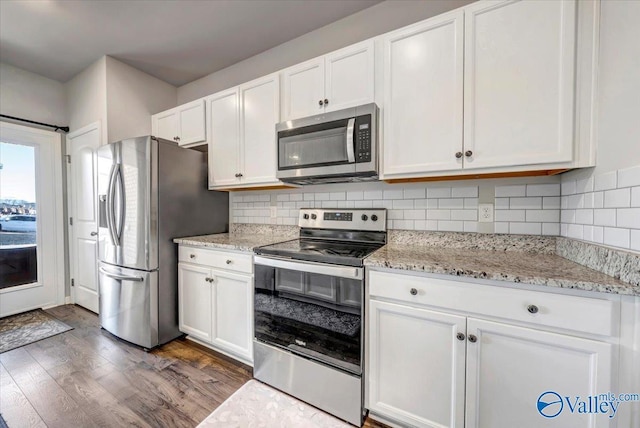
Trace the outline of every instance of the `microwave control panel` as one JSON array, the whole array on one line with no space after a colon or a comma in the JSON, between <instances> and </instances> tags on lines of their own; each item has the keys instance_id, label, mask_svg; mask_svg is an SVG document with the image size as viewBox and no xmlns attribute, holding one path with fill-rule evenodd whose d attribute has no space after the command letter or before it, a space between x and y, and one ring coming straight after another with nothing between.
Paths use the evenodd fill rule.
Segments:
<instances>
[{"instance_id":1,"label":"microwave control panel","mask_svg":"<svg viewBox=\"0 0 640 428\"><path fill-rule=\"evenodd\" d=\"M371 149L372 145L371 130L371 115L365 115L356 117L355 126L355 145L356 163L367 162L371 162Z\"/></svg>"}]
</instances>

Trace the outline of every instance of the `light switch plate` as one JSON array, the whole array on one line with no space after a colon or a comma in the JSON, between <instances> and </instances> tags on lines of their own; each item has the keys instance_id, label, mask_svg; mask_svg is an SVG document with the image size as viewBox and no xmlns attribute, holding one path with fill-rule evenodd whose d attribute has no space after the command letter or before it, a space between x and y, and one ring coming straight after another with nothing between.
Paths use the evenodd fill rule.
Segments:
<instances>
[{"instance_id":1,"label":"light switch plate","mask_svg":"<svg viewBox=\"0 0 640 428\"><path fill-rule=\"evenodd\" d=\"M488 223L494 221L494 204L478 204L478 221L481 223Z\"/></svg>"}]
</instances>

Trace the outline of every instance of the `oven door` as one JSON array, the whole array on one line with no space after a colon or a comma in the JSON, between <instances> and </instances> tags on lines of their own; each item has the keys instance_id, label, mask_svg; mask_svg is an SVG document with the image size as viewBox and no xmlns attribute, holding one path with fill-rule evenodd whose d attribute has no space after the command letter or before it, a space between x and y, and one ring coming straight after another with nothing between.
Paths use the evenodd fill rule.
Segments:
<instances>
[{"instance_id":1,"label":"oven door","mask_svg":"<svg viewBox=\"0 0 640 428\"><path fill-rule=\"evenodd\" d=\"M360 375L362 371L363 318L362 307L364 293L363 268L294 261L276 258L255 256L255 299L254 303L255 319L255 338L259 341L288 350L294 353L329 365L347 372Z\"/></svg>"}]
</instances>

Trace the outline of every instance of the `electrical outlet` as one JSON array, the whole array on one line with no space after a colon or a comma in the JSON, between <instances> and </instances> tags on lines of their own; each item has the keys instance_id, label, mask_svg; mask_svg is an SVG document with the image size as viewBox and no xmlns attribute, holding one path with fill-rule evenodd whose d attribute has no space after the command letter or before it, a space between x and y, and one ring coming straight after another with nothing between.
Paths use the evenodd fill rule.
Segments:
<instances>
[{"instance_id":1,"label":"electrical outlet","mask_svg":"<svg viewBox=\"0 0 640 428\"><path fill-rule=\"evenodd\" d=\"M478 221L482 223L484 222L488 223L489 222L493 222L494 220L494 205L492 204L479 204L478 207Z\"/></svg>"},{"instance_id":2,"label":"electrical outlet","mask_svg":"<svg viewBox=\"0 0 640 428\"><path fill-rule=\"evenodd\" d=\"M270 206L270 217L272 218L276 218L277 216L277 207L272 206L271 208Z\"/></svg>"}]
</instances>

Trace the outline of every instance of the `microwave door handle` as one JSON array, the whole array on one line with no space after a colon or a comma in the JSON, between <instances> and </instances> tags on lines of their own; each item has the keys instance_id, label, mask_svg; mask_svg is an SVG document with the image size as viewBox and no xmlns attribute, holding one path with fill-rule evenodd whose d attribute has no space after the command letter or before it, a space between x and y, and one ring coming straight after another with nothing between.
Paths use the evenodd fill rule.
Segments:
<instances>
[{"instance_id":1,"label":"microwave door handle","mask_svg":"<svg viewBox=\"0 0 640 428\"><path fill-rule=\"evenodd\" d=\"M347 125L346 140L346 147L348 162L351 163L355 163L354 142L354 136L355 118L350 118Z\"/></svg>"}]
</instances>

